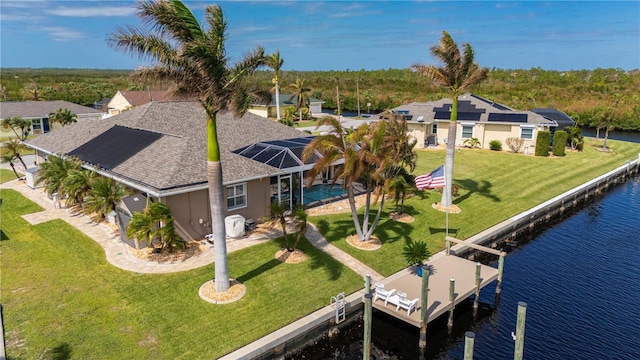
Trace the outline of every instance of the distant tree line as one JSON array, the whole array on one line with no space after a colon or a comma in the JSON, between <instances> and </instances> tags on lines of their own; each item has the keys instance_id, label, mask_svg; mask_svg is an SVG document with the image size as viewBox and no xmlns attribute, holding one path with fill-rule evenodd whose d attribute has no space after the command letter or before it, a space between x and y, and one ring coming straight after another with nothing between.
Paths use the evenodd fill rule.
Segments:
<instances>
[{"instance_id":1,"label":"distant tree line","mask_svg":"<svg viewBox=\"0 0 640 360\"><path fill-rule=\"evenodd\" d=\"M613 128L623 130L640 130L640 70L605 69L557 71L534 68L528 70L492 68L489 72L487 80L472 90L474 93L516 109L527 110L538 107L550 107L566 112L581 125L597 127L597 123L613 122ZM437 87L428 79L409 69L382 69L378 70L312 71L280 71L279 80L283 92L292 92L290 85L295 84L298 79L303 79L305 86L311 89L308 96L325 101L324 108L333 109L338 108L337 93L342 111L358 112L358 93L360 113L376 113L414 101L432 101L448 96L446 89ZM133 82L129 77L129 70L53 69L34 69L2 68L0 72L1 101L37 100L63 100L89 106L105 98L110 98L119 90L161 89L159 85ZM273 71L266 69L256 72L255 86L269 89L273 87ZM614 119L609 122L605 117Z\"/></svg>"}]
</instances>

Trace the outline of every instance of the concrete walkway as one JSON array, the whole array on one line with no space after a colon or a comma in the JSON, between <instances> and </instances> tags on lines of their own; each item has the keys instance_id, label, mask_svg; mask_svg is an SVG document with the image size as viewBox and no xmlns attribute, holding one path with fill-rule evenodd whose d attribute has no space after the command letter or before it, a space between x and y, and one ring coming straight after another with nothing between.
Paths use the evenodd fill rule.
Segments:
<instances>
[{"instance_id":1,"label":"concrete walkway","mask_svg":"<svg viewBox=\"0 0 640 360\"><path fill-rule=\"evenodd\" d=\"M213 245L207 243L205 251L201 254L182 261L168 262L160 262L139 259L130 253L130 246L121 241L113 231L106 225L93 222L87 215L71 213L68 209L61 208L49 198L42 189L33 189L27 186L24 181L16 179L2 184L1 188L14 190L41 206L44 210L36 213L24 215L23 218L32 224L36 224L55 219L62 219L94 240L104 248L107 261L113 265L124 270L147 274L170 273L191 270L205 266L214 262L214 254ZM326 241L322 235L312 224L308 229L306 235L311 244L344 264L362 276L369 274L375 281L382 280L382 276L356 259ZM254 234L238 239L227 238L227 249L228 253L236 251L282 236L281 231L275 230L266 233Z\"/></svg>"}]
</instances>

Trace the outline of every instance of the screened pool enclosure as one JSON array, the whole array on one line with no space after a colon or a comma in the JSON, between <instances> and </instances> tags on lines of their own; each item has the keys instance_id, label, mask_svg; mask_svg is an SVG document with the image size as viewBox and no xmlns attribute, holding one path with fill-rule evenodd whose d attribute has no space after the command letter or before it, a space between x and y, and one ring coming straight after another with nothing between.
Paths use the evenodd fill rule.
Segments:
<instances>
[{"instance_id":1,"label":"screened pool enclosure","mask_svg":"<svg viewBox=\"0 0 640 360\"><path fill-rule=\"evenodd\" d=\"M314 136L298 138L255 143L233 152L237 154L282 170L279 174L270 177L270 198L272 202L284 203L292 207L299 205L308 205L312 202L319 201L314 197L306 197L305 192L310 189L305 187L307 172L322 155L316 153L306 161L302 161L302 153L305 147L313 140ZM327 183L332 177L335 166L341 164L334 164L314 180L314 184L319 183Z\"/></svg>"}]
</instances>

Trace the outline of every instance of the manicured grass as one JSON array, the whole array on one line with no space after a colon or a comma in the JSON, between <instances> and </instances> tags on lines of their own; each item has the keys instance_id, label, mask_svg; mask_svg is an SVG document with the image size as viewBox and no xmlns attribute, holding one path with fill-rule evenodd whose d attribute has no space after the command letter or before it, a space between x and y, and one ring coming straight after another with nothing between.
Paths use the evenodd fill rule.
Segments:
<instances>
[{"instance_id":1,"label":"manicured grass","mask_svg":"<svg viewBox=\"0 0 640 360\"><path fill-rule=\"evenodd\" d=\"M2 183L16 179L15 173L12 170L8 169L0 169L0 183ZM24 175L19 172L18 171L18 175L22 176Z\"/></svg>"},{"instance_id":2,"label":"manicured grass","mask_svg":"<svg viewBox=\"0 0 640 360\"><path fill-rule=\"evenodd\" d=\"M608 140L608 145L614 151L610 153L595 151L603 142L587 139L584 153L568 152L566 158L547 158L475 149L463 149L455 154L454 183L460 186L459 196L452 201L463 210L458 214L449 214L449 234L458 238L465 239L485 229L600 175L637 158L640 151L640 144ZM312 217L310 221L316 224L327 240L387 277L406 265L401 254L403 246L412 240L426 240L432 253L444 249L446 214L432 208L432 203L441 201L441 193L434 190L427 190L406 201L404 210L415 217L414 223L402 223L390 220L388 214L394 210L392 202L386 201L380 227L373 233L383 241L383 247L376 251L359 250L347 244L344 237L356 232L350 214L342 214ZM444 150L419 151L419 162L414 174L426 174L444 163Z\"/></svg>"},{"instance_id":3,"label":"manicured grass","mask_svg":"<svg viewBox=\"0 0 640 360\"><path fill-rule=\"evenodd\" d=\"M331 296L341 292L351 293L363 286L361 277L312 246L304 238L298 246L311 257L302 264L284 264L273 258L282 241L274 240L229 255L230 276L245 284L248 293L238 302L224 305L213 305L200 299L197 292L200 286L212 278L214 265L182 273L155 275L136 274L115 268L106 261L103 249L95 242L60 219L32 226L19 215L40 211L39 207L12 190L2 189L3 204L0 208L2 223L2 275L1 294L7 338L7 354L14 359L28 359L45 358L53 352L71 351L73 359L177 359L216 358L275 330L328 304Z\"/></svg>"}]
</instances>

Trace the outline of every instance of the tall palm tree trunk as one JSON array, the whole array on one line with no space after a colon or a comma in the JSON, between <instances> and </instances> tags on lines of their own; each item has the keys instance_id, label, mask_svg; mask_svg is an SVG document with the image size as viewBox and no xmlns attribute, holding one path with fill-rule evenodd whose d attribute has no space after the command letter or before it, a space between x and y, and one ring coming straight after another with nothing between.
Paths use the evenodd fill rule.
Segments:
<instances>
[{"instance_id":1,"label":"tall palm tree trunk","mask_svg":"<svg viewBox=\"0 0 640 360\"><path fill-rule=\"evenodd\" d=\"M17 178L19 179L20 177L16 170L15 165L10 161L9 163L16 177Z\"/></svg>"},{"instance_id":2,"label":"tall palm tree trunk","mask_svg":"<svg viewBox=\"0 0 640 360\"><path fill-rule=\"evenodd\" d=\"M452 205L451 193L454 165L455 143L457 135L457 117L458 97L457 94L453 96L452 103L451 114L448 131L445 164L445 187L442 193L441 205L446 208Z\"/></svg>"},{"instance_id":3,"label":"tall palm tree trunk","mask_svg":"<svg viewBox=\"0 0 640 360\"><path fill-rule=\"evenodd\" d=\"M226 235L223 210L225 202L223 188L222 166L220 160L220 152L217 137L217 133L215 117L210 116L207 122L208 149L207 172L208 189L210 201L212 232L214 240L215 282L215 292L221 292L226 291L230 286L227 261Z\"/></svg>"},{"instance_id":4,"label":"tall palm tree trunk","mask_svg":"<svg viewBox=\"0 0 640 360\"><path fill-rule=\"evenodd\" d=\"M352 186L348 186L347 188L349 204L351 209L353 222L356 229L356 233L358 237L358 239L364 239L363 231L362 230L357 212L357 209L355 201L355 197Z\"/></svg>"},{"instance_id":5,"label":"tall palm tree trunk","mask_svg":"<svg viewBox=\"0 0 640 360\"><path fill-rule=\"evenodd\" d=\"M276 104L276 108L277 118L278 122L281 118L280 105L280 95L278 82L276 82L275 86Z\"/></svg>"}]
</instances>

